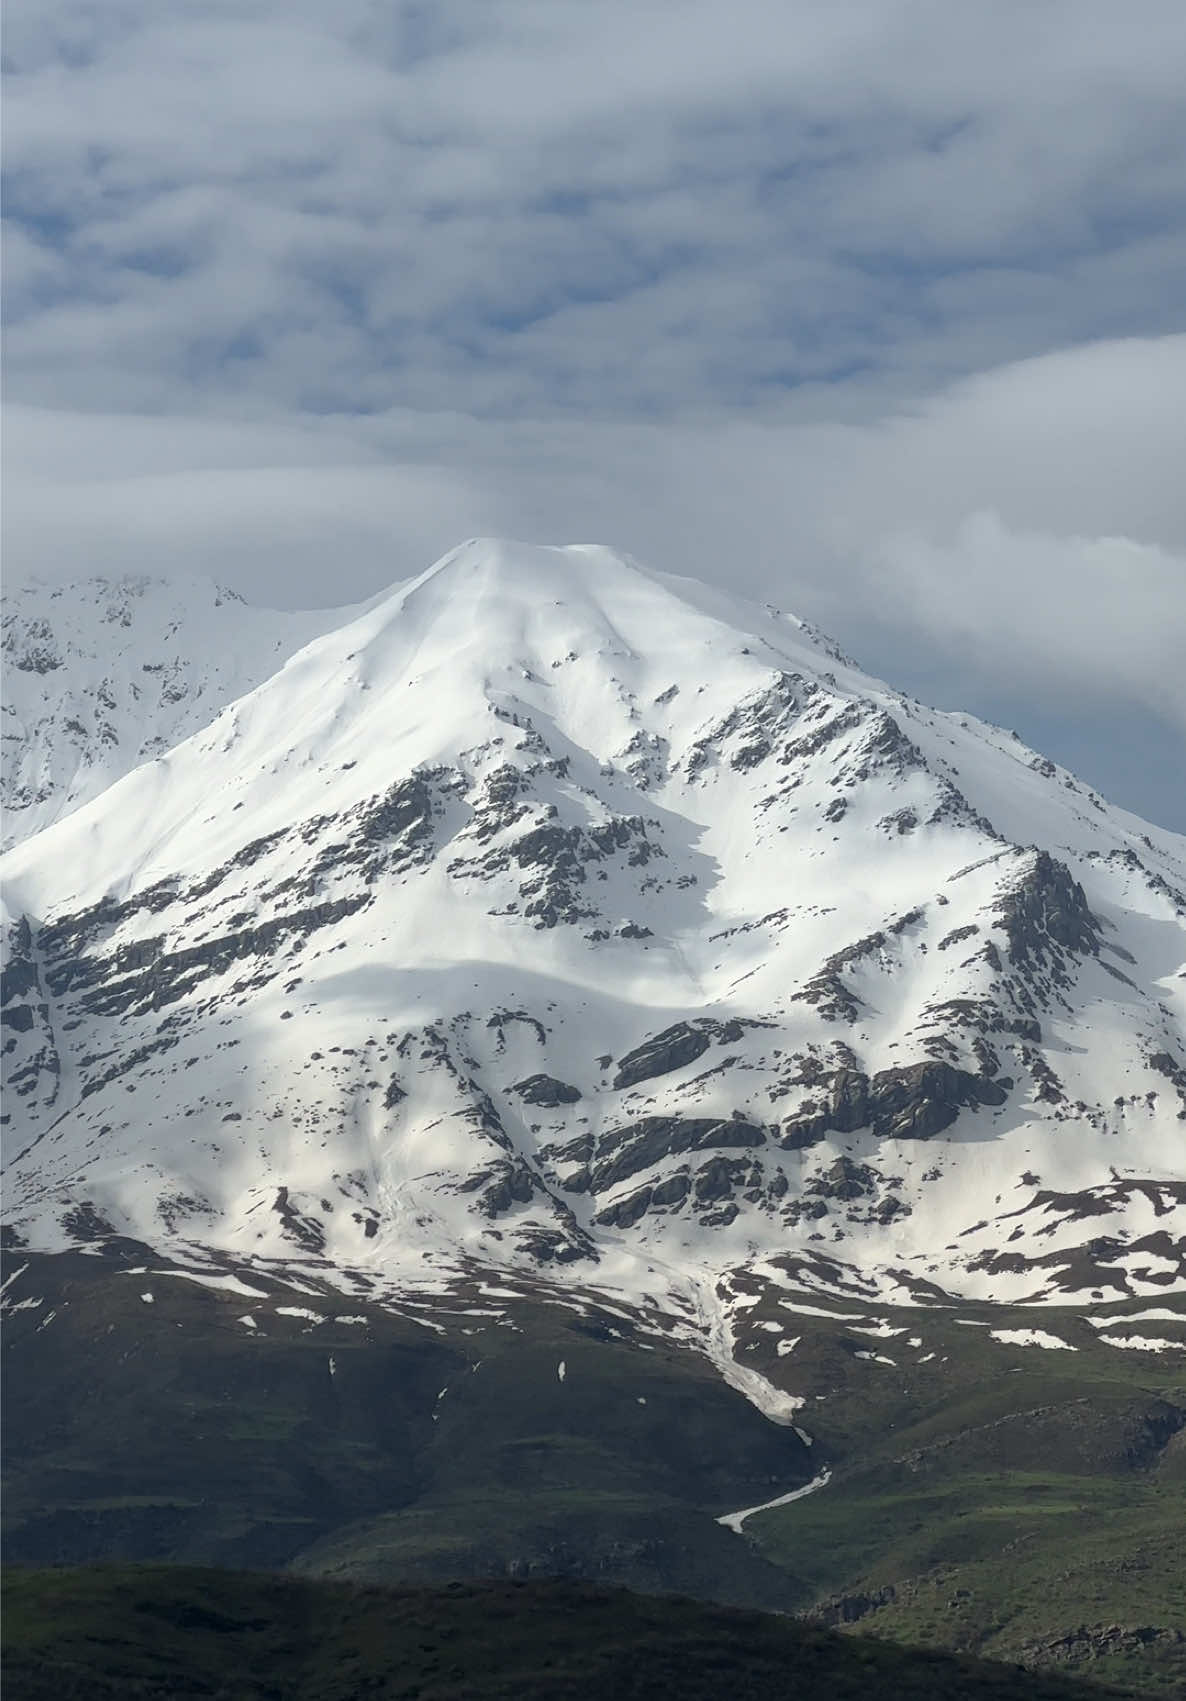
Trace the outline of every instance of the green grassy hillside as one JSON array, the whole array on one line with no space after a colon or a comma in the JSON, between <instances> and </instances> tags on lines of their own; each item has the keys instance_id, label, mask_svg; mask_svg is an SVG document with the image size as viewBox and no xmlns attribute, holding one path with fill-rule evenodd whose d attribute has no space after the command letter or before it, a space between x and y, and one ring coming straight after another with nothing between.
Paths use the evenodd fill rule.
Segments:
<instances>
[{"instance_id":1,"label":"green grassy hillside","mask_svg":"<svg viewBox=\"0 0 1186 1701\"><path fill-rule=\"evenodd\" d=\"M568 1583L453 1584L437 1590L383 1590L235 1573L151 1568L13 1572L5 1585L5 1701L373 1701L720 1701L955 1701L1103 1701L1108 1693L1057 1677L838 1635L782 1619Z\"/></svg>"},{"instance_id":2,"label":"green grassy hillside","mask_svg":"<svg viewBox=\"0 0 1186 1701\"><path fill-rule=\"evenodd\" d=\"M1060 1351L995 1339L992 1332L1033 1328L1034 1313L965 1305L854 1311L862 1302L815 1297L794 1315L795 1348L780 1359L766 1323L781 1306L777 1289L754 1308L737 1357L801 1394L801 1436L767 1421L705 1359L593 1301L577 1311L544 1288L496 1308L477 1281L415 1314L280 1286L254 1299L144 1269L144 1248L20 1259L27 1266L5 1327L5 1539L8 1562L28 1566L150 1561L296 1574L361 1586L430 1585L456 1580L565 1578L790 1613L867 1636L1021 1661L1034 1668L1120 1680L1150 1697L1186 1694L1186 1355L1112 1349L1079 1312L1043 1309L1041 1329L1067 1342ZM833 1472L826 1489L750 1519L739 1536L716 1521L723 1514L770 1500L808 1481L826 1464ZM1157 1335L1186 1339L1186 1324L1158 1318Z\"/></svg>"},{"instance_id":3,"label":"green grassy hillside","mask_svg":"<svg viewBox=\"0 0 1186 1701\"><path fill-rule=\"evenodd\" d=\"M921 1371L895 1365L853 1366L841 1351L842 1332L817 1318L809 1352L825 1363L835 1393L816 1405L817 1442L839 1460L828 1489L790 1506L760 1514L744 1526L748 1541L773 1563L795 1569L811 1602L799 1608L825 1623L858 1625L862 1633L1057 1667L1139 1685L1153 1695L1186 1695L1186 1361L1182 1356L1110 1350L1077 1313L1043 1310L1041 1327L1074 1344L1072 1352L998 1342L986 1326L1002 1327L1001 1314L964 1307L962 1323L934 1311L895 1313L894 1321L936 1355ZM1182 1334L1182 1326L1161 1321L1159 1331Z\"/></svg>"}]
</instances>

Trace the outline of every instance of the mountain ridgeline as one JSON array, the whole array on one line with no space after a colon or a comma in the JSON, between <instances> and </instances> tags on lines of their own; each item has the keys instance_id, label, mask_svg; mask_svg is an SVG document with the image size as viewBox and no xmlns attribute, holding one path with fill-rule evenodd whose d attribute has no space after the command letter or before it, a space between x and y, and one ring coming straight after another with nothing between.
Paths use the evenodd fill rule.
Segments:
<instances>
[{"instance_id":1,"label":"mountain ridgeline","mask_svg":"<svg viewBox=\"0 0 1186 1701\"><path fill-rule=\"evenodd\" d=\"M843 1488L847 1473L931 1457L939 1411L1019 1437L1003 1468L1082 1477L1179 1469L1186 1222L1186 841L1122 812L1008 732L926 706L867 676L810 625L596 549L473 541L361 609L269 615L209 586L134 580L22 591L6 621L3 1041L9 1341L35 1371L17 1426L17 1551L29 1560L165 1557L391 1577L549 1569L787 1609L894 1585L870 1611L904 1612L902 1581L949 1561L926 1552L817 1572L755 1535L830 1504L867 1518L873 1486ZM145 1412L194 1424L189 1466L172 1447L136 1468L97 1318L116 1340L156 1341ZM55 1466L37 1415L66 1337L105 1392L91 1423L60 1414ZM245 1458L271 1434L286 1463L236 1535L226 1461L246 1398ZM505 1509L535 1419L552 1440L530 1455L534 1524ZM732 1529L717 1520L817 1482L826 1466L833 1486ZM374 1428L398 1381L402 1465ZM84 1493L63 1488L87 1444L106 1460ZM124 1473L120 1507L96 1508L101 1474ZM658 1480L673 1423L691 1450ZM530 1418L513 1391L524 1377L548 1398Z\"/></svg>"},{"instance_id":2,"label":"mountain ridgeline","mask_svg":"<svg viewBox=\"0 0 1186 1701\"><path fill-rule=\"evenodd\" d=\"M179 612L163 639L152 587L118 593L121 668L179 681L220 714L148 763L162 705L141 694L120 777L98 709L114 692L101 660L58 640L50 616L26 623L17 669L41 665L42 705L21 733L26 767L64 775L62 701L93 717L111 785L8 854L5 1004L10 1217L39 1246L105 1232L317 1266L402 1285L455 1257L568 1270L575 1279L681 1292L755 1264L818 1281L840 1272L902 1299L935 1289L999 1299L1156 1293L1181 1276L1182 1243L1172 1236L1186 1095L1180 968L1186 881L1182 842L1127 818L1007 734L922 707L867 678L802 623L648 573L604 551L471 544L290 657L272 676L221 708L229 674L203 678ZM262 617L215 595L199 611L238 614L257 631Z\"/></svg>"}]
</instances>

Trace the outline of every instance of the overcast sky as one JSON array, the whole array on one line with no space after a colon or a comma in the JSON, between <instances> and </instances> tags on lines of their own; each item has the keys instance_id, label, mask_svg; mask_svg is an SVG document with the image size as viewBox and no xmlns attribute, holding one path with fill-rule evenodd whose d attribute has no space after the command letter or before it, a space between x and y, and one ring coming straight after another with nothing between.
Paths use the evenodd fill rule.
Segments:
<instances>
[{"instance_id":1,"label":"overcast sky","mask_svg":"<svg viewBox=\"0 0 1186 1701\"><path fill-rule=\"evenodd\" d=\"M477 0L8 0L6 31L6 570L9 578L197 569L274 604L338 603L368 595L474 533L614 543L658 567L736 585L820 622L870 669L931 700L1004 722L1132 809L1186 831L1186 4L1177 0Z\"/></svg>"}]
</instances>

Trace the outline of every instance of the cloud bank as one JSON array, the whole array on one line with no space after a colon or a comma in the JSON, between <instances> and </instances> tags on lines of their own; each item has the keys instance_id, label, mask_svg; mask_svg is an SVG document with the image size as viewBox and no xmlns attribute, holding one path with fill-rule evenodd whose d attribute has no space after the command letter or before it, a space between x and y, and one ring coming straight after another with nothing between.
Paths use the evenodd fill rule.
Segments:
<instances>
[{"instance_id":1,"label":"cloud bank","mask_svg":"<svg viewBox=\"0 0 1186 1701\"><path fill-rule=\"evenodd\" d=\"M328 602L367 594L474 532L612 541L661 567L727 581L821 621L872 666L1060 746L1117 798L1186 827L1186 669L1186 499L1182 492L1186 271L1186 11L1174 0L1144 0L1138 17L1097 0L1004 0L991 8L934 0L631 0L468 0L317 7L305 0L122 0L118 7L12 0L6 26L7 573L62 577L93 571L208 571L263 601Z\"/></svg>"}]
</instances>

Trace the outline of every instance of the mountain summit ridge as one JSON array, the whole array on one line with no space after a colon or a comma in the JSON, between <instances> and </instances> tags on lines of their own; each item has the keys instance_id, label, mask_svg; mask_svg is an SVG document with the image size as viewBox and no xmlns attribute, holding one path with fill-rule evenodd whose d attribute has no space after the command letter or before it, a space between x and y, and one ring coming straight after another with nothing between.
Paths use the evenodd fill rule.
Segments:
<instances>
[{"instance_id":1,"label":"mountain summit ridge","mask_svg":"<svg viewBox=\"0 0 1186 1701\"><path fill-rule=\"evenodd\" d=\"M254 608L226 586L192 575L164 578L128 574L57 585L26 583L6 592L2 644L4 668L3 759L4 849L39 830L96 796L136 765L161 755L208 722L226 705L275 671L277 664L329 626L340 624L347 611L276 611Z\"/></svg>"},{"instance_id":2,"label":"mountain summit ridge","mask_svg":"<svg viewBox=\"0 0 1186 1701\"><path fill-rule=\"evenodd\" d=\"M1186 1275L1179 1149L1186 1106L1186 841L1133 819L1005 732L926 707L868 677L806 623L646 569L601 546L535 547L474 539L342 620L320 613L316 633L210 719L7 853L3 867L10 917L4 1012L9 1087L7 1208L17 1234L46 1249L119 1234L188 1258L251 1260L393 1295L477 1266L611 1289L702 1331L730 1363L755 1285L839 1287L901 1300L959 1295L1016 1302L1165 1293ZM69 665L44 673L46 740L61 738Z\"/></svg>"}]
</instances>

